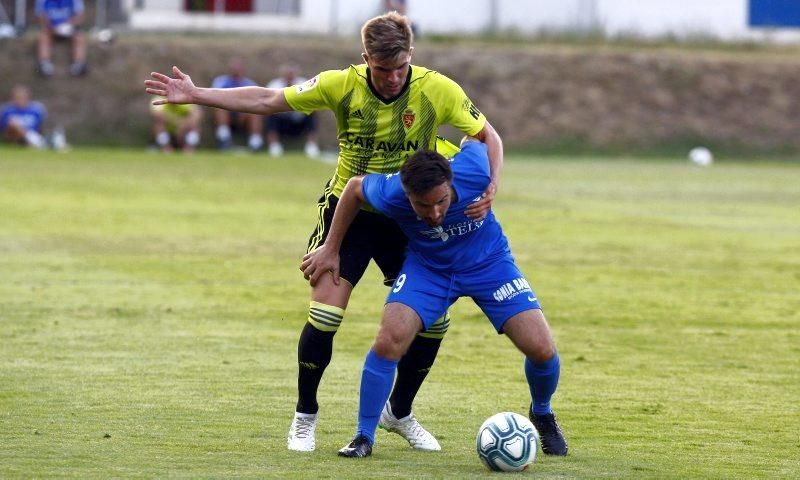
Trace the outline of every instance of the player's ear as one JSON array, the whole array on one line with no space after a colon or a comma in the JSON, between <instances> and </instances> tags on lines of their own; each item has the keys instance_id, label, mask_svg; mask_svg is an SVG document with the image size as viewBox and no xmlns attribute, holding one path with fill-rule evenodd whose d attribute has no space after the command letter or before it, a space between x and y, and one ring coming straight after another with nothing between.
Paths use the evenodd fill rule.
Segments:
<instances>
[{"instance_id":1,"label":"player's ear","mask_svg":"<svg viewBox=\"0 0 800 480\"><path fill-rule=\"evenodd\" d=\"M414 51L414 47L412 45L409 49L408 54L408 62L411 63L411 61L412 55Z\"/></svg>"},{"instance_id":2,"label":"player's ear","mask_svg":"<svg viewBox=\"0 0 800 480\"><path fill-rule=\"evenodd\" d=\"M369 58L368 54L364 52L363 51L361 55L364 62L364 63L368 64Z\"/></svg>"}]
</instances>

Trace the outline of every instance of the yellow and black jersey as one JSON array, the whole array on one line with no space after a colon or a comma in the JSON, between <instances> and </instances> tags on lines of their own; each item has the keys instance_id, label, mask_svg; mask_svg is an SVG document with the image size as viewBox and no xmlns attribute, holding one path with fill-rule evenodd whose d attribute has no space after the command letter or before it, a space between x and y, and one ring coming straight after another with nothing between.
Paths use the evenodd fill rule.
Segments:
<instances>
[{"instance_id":1,"label":"yellow and black jersey","mask_svg":"<svg viewBox=\"0 0 800 480\"><path fill-rule=\"evenodd\" d=\"M342 70L325 71L302 84L285 88L284 95L292 109L306 113L327 109L334 112L337 123L337 134L340 151L336 170L329 186L333 195L339 196L349 178L364 174L396 172L409 155L420 149L436 149L436 131L440 125L449 124L469 135L474 135L483 129L486 120L457 83L435 71L412 65L403 91L391 100L383 100L374 90L369 80L367 64L362 64Z\"/></svg>"}]
</instances>

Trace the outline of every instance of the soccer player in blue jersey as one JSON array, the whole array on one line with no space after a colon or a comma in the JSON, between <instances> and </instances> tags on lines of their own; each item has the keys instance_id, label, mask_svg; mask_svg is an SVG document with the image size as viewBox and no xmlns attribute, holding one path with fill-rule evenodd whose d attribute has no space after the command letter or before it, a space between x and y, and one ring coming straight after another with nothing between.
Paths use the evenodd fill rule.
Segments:
<instances>
[{"instance_id":1,"label":"soccer player in blue jersey","mask_svg":"<svg viewBox=\"0 0 800 480\"><path fill-rule=\"evenodd\" d=\"M256 114L234 112L219 108L214 108L214 120L216 127L215 134L219 149L226 149L230 147L232 142L232 135L234 130L240 130L248 134L248 148L254 152L260 150L264 143L262 132L263 120L261 116ZM245 76L244 61L240 58L233 58L229 64L228 73L215 78L212 83L212 88L228 89L233 88L257 86L256 82Z\"/></svg>"},{"instance_id":2,"label":"soccer player in blue jersey","mask_svg":"<svg viewBox=\"0 0 800 480\"><path fill-rule=\"evenodd\" d=\"M47 145L42 133L42 127L46 117L46 109L41 103L31 100L31 94L29 89L22 85L17 85L12 89L11 100L0 107L0 135L9 142L26 145L36 148L43 148Z\"/></svg>"},{"instance_id":3,"label":"soccer player in blue jersey","mask_svg":"<svg viewBox=\"0 0 800 480\"><path fill-rule=\"evenodd\" d=\"M560 367L559 359L551 333L534 292L516 265L500 225L491 211L484 218L477 220L464 215L470 204L481 199L491 177L486 145L466 137L460 152L450 162L437 152L421 150L411 156L401 168L399 174L358 176L350 179L339 201L328 237L321 247L305 255L301 268L312 285L330 272L335 283L339 281L339 248L343 238L359 209L365 203L396 221L408 238L405 262L387 298L381 324L374 343L366 358L362 374L357 432L352 442L338 452L341 457L363 457L371 455L375 433L383 407L391 390L397 365L418 333L427 329L461 296L471 297L485 313L498 333L505 333L525 356L524 369L532 398L529 415L540 434L543 452L550 455L567 455L568 446L550 406L550 401L558 382Z\"/></svg>"}]
</instances>

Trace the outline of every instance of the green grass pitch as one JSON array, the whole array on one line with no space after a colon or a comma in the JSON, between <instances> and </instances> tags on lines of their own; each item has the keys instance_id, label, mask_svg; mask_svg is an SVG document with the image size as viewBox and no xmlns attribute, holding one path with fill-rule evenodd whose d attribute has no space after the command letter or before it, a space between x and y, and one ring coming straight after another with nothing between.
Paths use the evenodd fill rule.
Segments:
<instances>
[{"instance_id":1,"label":"green grass pitch","mask_svg":"<svg viewBox=\"0 0 800 480\"><path fill-rule=\"evenodd\" d=\"M459 301L437 363L417 399L415 414L442 441L442 453L412 452L402 438L380 431L372 459L338 459L335 451L349 441L354 430L361 363L375 333L385 292L373 267L355 293L335 343L334 359L321 385L321 414L316 453L288 453L285 438L294 409L297 337L305 321L309 290L297 268L315 219L315 203L333 167L296 156L281 158L208 154L165 156L126 150L78 150L62 155L0 148L0 478L80 477L299 478L481 478L487 476L473 449L477 428L489 415L506 410L524 413L529 401L520 354L490 326L470 300ZM719 162L707 170L675 160L533 158L509 157L495 206L517 259L539 297L555 333L562 360L562 377L554 404L572 447L568 458L540 458L524 476L544 478L796 478L800 468L800 166L795 162Z\"/></svg>"}]
</instances>

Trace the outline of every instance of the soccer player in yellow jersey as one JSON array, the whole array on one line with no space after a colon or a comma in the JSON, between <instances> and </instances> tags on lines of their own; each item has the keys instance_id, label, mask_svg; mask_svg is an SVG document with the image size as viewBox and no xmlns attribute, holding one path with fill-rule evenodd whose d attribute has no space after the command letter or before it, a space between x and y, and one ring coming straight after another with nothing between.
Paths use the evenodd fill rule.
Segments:
<instances>
[{"instance_id":1,"label":"soccer player in yellow jersey","mask_svg":"<svg viewBox=\"0 0 800 480\"><path fill-rule=\"evenodd\" d=\"M145 82L148 93L167 97L153 103L191 103L263 115L292 110L307 112L330 109L336 116L339 157L335 173L328 183L318 205L318 223L309 241L308 252L324 244L339 196L350 177L364 174L396 172L409 156L419 149L436 149L436 131L440 125L449 124L487 144L492 180L483 195L465 211L469 217L481 218L488 213L496 191L503 160L502 142L498 134L458 85L440 73L411 64L413 37L408 19L395 11L366 21L361 31L364 63L341 70L323 72L302 84L281 89L246 87L227 89L197 88L186 74L173 66L174 78L156 72ZM325 275L312 283L308 321L301 334L298 347L298 402L288 438L289 450L314 451L318 414L317 391L323 373L331 359L333 338L342 320L352 291L364 272L370 260L374 260L384 274L386 286L392 284L404 260L406 238L393 221L373 211L361 210L342 243L339 276L345 280L335 285L332 275ZM438 441L417 422L411 410L413 400L432 365L450 321L445 315L417 337L399 364L394 390L381 415L380 422L383 427L401 435L415 448L423 450L441 450Z\"/></svg>"}]
</instances>

